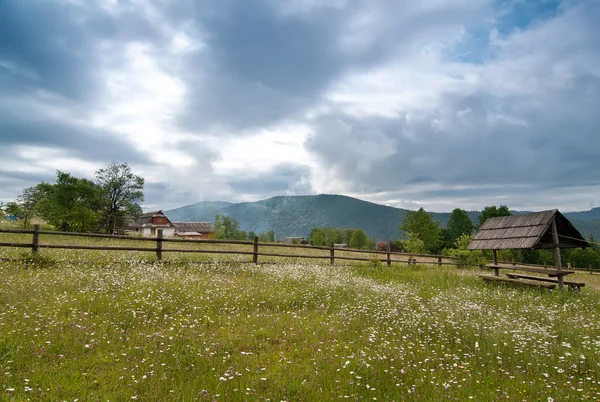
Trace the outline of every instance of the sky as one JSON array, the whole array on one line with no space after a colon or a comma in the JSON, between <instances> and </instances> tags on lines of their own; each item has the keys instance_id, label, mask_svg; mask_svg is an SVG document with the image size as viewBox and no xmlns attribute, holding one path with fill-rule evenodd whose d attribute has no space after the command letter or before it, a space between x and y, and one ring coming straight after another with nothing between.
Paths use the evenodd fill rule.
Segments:
<instances>
[{"instance_id":1,"label":"sky","mask_svg":"<svg viewBox=\"0 0 600 402\"><path fill-rule=\"evenodd\" d=\"M136 174L146 178L144 209L168 209L203 201L255 201L277 195L341 194L396 207L448 212L457 207L470 210L501 204L520 210L586 210L600 203L600 0L21 0L0 0L0 201L12 201L26 187L55 180L57 170L88 178L111 162L128 163Z\"/></svg>"}]
</instances>

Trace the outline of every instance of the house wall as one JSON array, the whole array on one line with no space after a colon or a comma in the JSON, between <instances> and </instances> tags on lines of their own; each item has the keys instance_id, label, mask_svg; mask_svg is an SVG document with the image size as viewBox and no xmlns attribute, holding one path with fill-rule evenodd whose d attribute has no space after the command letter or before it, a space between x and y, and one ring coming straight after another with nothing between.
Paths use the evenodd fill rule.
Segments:
<instances>
[{"instance_id":1,"label":"house wall","mask_svg":"<svg viewBox=\"0 0 600 402\"><path fill-rule=\"evenodd\" d=\"M169 228L163 228L163 237L173 237L175 234L175 228L173 227Z\"/></svg>"},{"instance_id":2,"label":"house wall","mask_svg":"<svg viewBox=\"0 0 600 402\"><path fill-rule=\"evenodd\" d=\"M151 228L146 227L142 228L142 234L143 236L147 236L156 237L159 229L163 229L163 237L170 237L174 236L175 232L175 228L174 227L166 228Z\"/></svg>"}]
</instances>

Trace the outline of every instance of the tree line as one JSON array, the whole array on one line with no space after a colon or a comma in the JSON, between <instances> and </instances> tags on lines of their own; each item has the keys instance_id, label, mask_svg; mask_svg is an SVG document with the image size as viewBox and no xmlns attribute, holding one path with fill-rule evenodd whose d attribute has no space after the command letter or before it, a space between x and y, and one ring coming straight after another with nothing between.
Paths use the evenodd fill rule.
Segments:
<instances>
[{"instance_id":1,"label":"tree line","mask_svg":"<svg viewBox=\"0 0 600 402\"><path fill-rule=\"evenodd\" d=\"M234 218L226 215L216 214L214 226L215 234L215 239L232 240L238 240L242 241L246 240L253 241L255 237L258 237L260 242L275 242L275 234L273 230L263 233L257 234L252 231L247 232L239 229L239 222Z\"/></svg>"},{"instance_id":2,"label":"tree line","mask_svg":"<svg viewBox=\"0 0 600 402\"><path fill-rule=\"evenodd\" d=\"M141 215L142 211L140 204L144 198L143 190L144 182L143 178L134 174L127 163L113 162L106 167L95 172L95 180L75 177L69 173L57 171L56 183L52 184L43 182L31 187L24 189L15 201L7 203L4 207L5 213L23 219L24 227L28 227L32 218L37 217L52 225L56 230L79 232L103 232L116 233L123 229L128 218L135 218Z\"/></svg>"}]
</instances>

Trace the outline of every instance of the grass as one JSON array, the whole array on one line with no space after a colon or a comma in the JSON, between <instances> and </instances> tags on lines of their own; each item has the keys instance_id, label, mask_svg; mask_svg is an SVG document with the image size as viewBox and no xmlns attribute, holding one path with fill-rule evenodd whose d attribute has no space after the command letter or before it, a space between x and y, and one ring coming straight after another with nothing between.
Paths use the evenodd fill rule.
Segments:
<instances>
[{"instance_id":1,"label":"grass","mask_svg":"<svg viewBox=\"0 0 600 402\"><path fill-rule=\"evenodd\" d=\"M276 263L261 265L237 263L231 255L228 263L204 254L201 261L174 258L164 263L154 263L148 253L42 251L39 256L0 262L0 400L267 400L276 401L353 399L370 400L530 400L599 399L600 335L598 275L575 274L588 284L580 293L550 291L482 283L475 270L419 265L386 267L376 263L328 266L308 261L281 259Z\"/></svg>"}]
</instances>

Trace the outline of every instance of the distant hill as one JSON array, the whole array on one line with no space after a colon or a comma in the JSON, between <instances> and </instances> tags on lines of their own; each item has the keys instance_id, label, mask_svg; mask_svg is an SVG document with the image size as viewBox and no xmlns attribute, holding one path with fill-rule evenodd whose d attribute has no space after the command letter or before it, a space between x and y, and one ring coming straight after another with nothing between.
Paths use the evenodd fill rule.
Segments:
<instances>
[{"instance_id":1,"label":"distant hill","mask_svg":"<svg viewBox=\"0 0 600 402\"><path fill-rule=\"evenodd\" d=\"M202 202L164 212L173 221L205 221L214 222L215 214L221 214L233 217L239 222L242 230L261 233L274 229L277 239L289 236L308 236L312 227L329 226L340 228L362 228L370 238L377 240L388 240L400 237L398 227L405 215L406 209L385 206L342 195L316 195L314 196L279 196L255 202L236 203L220 202ZM569 213L565 214L586 237L592 234L598 239L600 235L600 208L595 208L590 211ZM434 218L445 228L451 213L433 213ZM470 211L468 213L472 221L476 224L480 211Z\"/></svg>"},{"instance_id":2,"label":"distant hill","mask_svg":"<svg viewBox=\"0 0 600 402\"><path fill-rule=\"evenodd\" d=\"M202 202L187 206L182 207L167 211L164 211L165 213L171 221L188 222L196 222L200 221L205 222L214 222L215 215L225 208L234 204L226 202L216 201L218 202Z\"/></svg>"}]
</instances>

